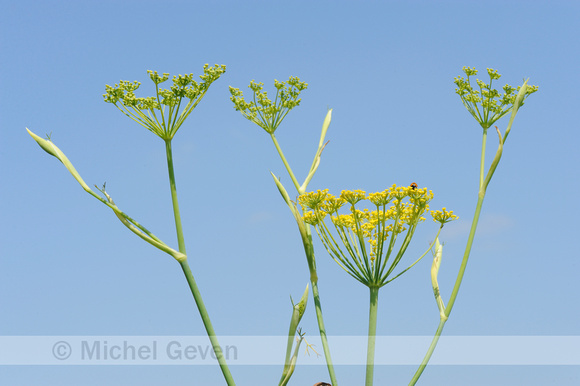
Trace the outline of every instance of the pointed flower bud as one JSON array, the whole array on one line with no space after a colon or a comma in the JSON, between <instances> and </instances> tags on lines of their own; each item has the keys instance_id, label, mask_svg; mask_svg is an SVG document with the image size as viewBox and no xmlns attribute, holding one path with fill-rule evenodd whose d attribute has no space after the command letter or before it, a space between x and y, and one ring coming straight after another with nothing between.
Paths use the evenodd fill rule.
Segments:
<instances>
[{"instance_id":1,"label":"pointed flower bud","mask_svg":"<svg viewBox=\"0 0 580 386\"><path fill-rule=\"evenodd\" d=\"M440 318L443 320L447 320L447 316L445 314L445 306L441 297L441 296L437 279L440 266L441 262L443 246L439 241L437 237L433 255L434 257L431 269L431 278L434 294L440 314Z\"/></svg>"},{"instance_id":2,"label":"pointed flower bud","mask_svg":"<svg viewBox=\"0 0 580 386\"><path fill-rule=\"evenodd\" d=\"M296 304L293 303L293 310L288 335L287 346L284 369L280 383L280 385L286 385L292 374L293 373L297 357L297 351L302 341L302 337L298 329L298 325L305 311L308 298L309 288L308 283L300 301ZM294 337L298 331L300 338L295 351L295 355L291 358Z\"/></svg>"},{"instance_id":3,"label":"pointed flower bud","mask_svg":"<svg viewBox=\"0 0 580 386\"><path fill-rule=\"evenodd\" d=\"M40 137L26 128L27 131L43 150L44 150L49 154L55 157L62 163L77 181L81 185L85 191L89 192L91 190L81 177L80 175L66 156L50 139L47 135L47 140Z\"/></svg>"}]
</instances>

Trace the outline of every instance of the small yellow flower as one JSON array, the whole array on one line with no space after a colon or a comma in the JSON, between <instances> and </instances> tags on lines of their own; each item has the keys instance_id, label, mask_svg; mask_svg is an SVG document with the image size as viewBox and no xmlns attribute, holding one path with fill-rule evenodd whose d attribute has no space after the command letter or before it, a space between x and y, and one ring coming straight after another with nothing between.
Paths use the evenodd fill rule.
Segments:
<instances>
[{"instance_id":1,"label":"small yellow flower","mask_svg":"<svg viewBox=\"0 0 580 386\"><path fill-rule=\"evenodd\" d=\"M325 212L329 214L332 214L338 211L346 202L343 198L339 197L338 198L330 194L327 194L327 197L323 205L321 205L320 209Z\"/></svg>"},{"instance_id":2,"label":"small yellow flower","mask_svg":"<svg viewBox=\"0 0 580 386\"><path fill-rule=\"evenodd\" d=\"M326 214L318 212L318 215L316 214L312 211L307 211L309 212L304 213L303 217L304 222L314 226L318 224L324 218Z\"/></svg>"},{"instance_id":3,"label":"small yellow flower","mask_svg":"<svg viewBox=\"0 0 580 386\"><path fill-rule=\"evenodd\" d=\"M332 216L331 219L334 224L339 227L345 227L351 229L355 229L355 223L354 219L352 215L348 215L340 214L342 215Z\"/></svg>"},{"instance_id":4,"label":"small yellow flower","mask_svg":"<svg viewBox=\"0 0 580 386\"><path fill-rule=\"evenodd\" d=\"M386 190L382 192L370 193L368 196L369 201L370 201L377 206L383 206L389 203L392 199L393 198L389 195L387 190Z\"/></svg>"},{"instance_id":5,"label":"small yellow flower","mask_svg":"<svg viewBox=\"0 0 580 386\"><path fill-rule=\"evenodd\" d=\"M328 189L323 190L318 190L315 192L311 192L300 195L298 199L302 207L306 207L314 210L318 210L322 202L326 200L328 195Z\"/></svg>"},{"instance_id":6,"label":"small yellow flower","mask_svg":"<svg viewBox=\"0 0 580 386\"><path fill-rule=\"evenodd\" d=\"M344 199L344 200L352 205L354 205L360 201L365 199L366 197L366 192L361 190L357 190L351 191L347 190L343 190L340 195L340 198Z\"/></svg>"},{"instance_id":7,"label":"small yellow flower","mask_svg":"<svg viewBox=\"0 0 580 386\"><path fill-rule=\"evenodd\" d=\"M442 210L432 211L431 212L432 217L435 222L440 222L442 225L448 222L458 219L458 216L454 215L452 211L447 211L445 207L443 207Z\"/></svg>"},{"instance_id":8,"label":"small yellow flower","mask_svg":"<svg viewBox=\"0 0 580 386\"><path fill-rule=\"evenodd\" d=\"M390 198L395 200L400 203L404 198L408 196L407 189L404 187L397 187L394 183L391 187L384 191L390 196Z\"/></svg>"}]
</instances>

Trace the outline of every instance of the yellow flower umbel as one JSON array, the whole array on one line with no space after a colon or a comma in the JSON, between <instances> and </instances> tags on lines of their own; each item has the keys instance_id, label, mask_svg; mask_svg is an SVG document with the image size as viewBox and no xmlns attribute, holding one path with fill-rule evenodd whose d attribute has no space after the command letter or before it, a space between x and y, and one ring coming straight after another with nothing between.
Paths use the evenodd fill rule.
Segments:
<instances>
[{"instance_id":1,"label":"yellow flower umbel","mask_svg":"<svg viewBox=\"0 0 580 386\"><path fill-rule=\"evenodd\" d=\"M460 97L463 103L470 113L478 122L484 130L488 128L495 122L512 110L521 87L516 88L506 84L503 88L504 93L502 94L497 90L492 88L492 84L493 80L499 80L501 76L497 70L489 68L486 70L490 78L489 84L477 79L476 81L479 90L475 90L471 84L470 77L476 75L478 71L474 68L467 67L463 67L463 71L466 75L466 78L459 76L453 80L457 87L456 92ZM523 101L531 94L538 90L538 86L526 85L524 92L524 96L517 108L523 105Z\"/></svg>"},{"instance_id":2,"label":"yellow flower umbel","mask_svg":"<svg viewBox=\"0 0 580 386\"><path fill-rule=\"evenodd\" d=\"M242 90L230 86L231 100L234 104L236 110L241 112L246 118L264 129L268 133L273 134L276 130L289 111L300 104L301 100L298 98L301 92L307 88L307 83L301 82L299 78L295 77L290 77L288 81L284 82L275 81L276 95L273 102L268 96L266 91L263 91L263 82L256 83L253 79L249 86L253 93L253 100L249 102L245 101Z\"/></svg>"},{"instance_id":3,"label":"yellow flower umbel","mask_svg":"<svg viewBox=\"0 0 580 386\"><path fill-rule=\"evenodd\" d=\"M366 385L373 385L374 361L377 319L378 297L380 288L401 275L422 259L433 246L433 244L413 263L395 276L393 273L408 247L418 224L426 219L422 215L429 210L429 204L434 194L426 188L419 189L415 183L408 187L399 187L395 185L381 192L366 194L363 190L342 191L339 198L329 194L327 189L300 195L298 199L304 213L303 221L313 225L329 254L347 273L370 289L369 321L366 375ZM452 213L443 209L436 219L441 223L436 239L445 223L454 219ZM367 200L371 209L365 208L359 209ZM336 232L330 230L328 218ZM343 206L347 209L345 213L340 213ZM403 238L402 242L397 243L397 239ZM333 233L337 234L338 238L333 237Z\"/></svg>"},{"instance_id":4,"label":"yellow flower umbel","mask_svg":"<svg viewBox=\"0 0 580 386\"><path fill-rule=\"evenodd\" d=\"M218 79L226 70L226 65L217 65L211 66L204 64L203 75L198 76L202 81L196 81L193 74L179 75L173 77L173 84L167 89L162 89L158 86L169 79L169 74L165 73L160 75L155 71L148 70L149 76L155 85L156 91L156 96L146 97L136 97L135 92L140 86L140 82L121 81L114 86L106 85L106 94L103 95L105 102L113 104L126 115L166 141L170 141L188 116L204 97L211 84Z\"/></svg>"},{"instance_id":5,"label":"yellow flower umbel","mask_svg":"<svg viewBox=\"0 0 580 386\"><path fill-rule=\"evenodd\" d=\"M443 210L431 211L431 216L433 217L433 221L438 222L442 224L455 220L459 217L455 215L454 216L453 211L447 211L445 207L441 208Z\"/></svg>"},{"instance_id":6,"label":"yellow flower umbel","mask_svg":"<svg viewBox=\"0 0 580 386\"><path fill-rule=\"evenodd\" d=\"M314 226L325 247L331 256L343 269L360 282L370 287L380 288L404 272L390 278L394 270L401 260L419 223L425 220L423 214L429 210L429 203L433 197L433 193L425 188L403 187L393 186L381 192L367 194L362 190L342 191L339 198L329 194L328 190L306 193L300 196L298 200L302 207L304 221ZM442 211L432 212L435 220L442 224L458 218L444 208ZM371 209L356 209L365 201L370 202ZM329 219L336 232L332 232L326 219ZM339 213L342 206L347 208L346 213ZM396 249L397 242L402 236L403 240ZM333 233L338 234L338 239L334 238Z\"/></svg>"}]
</instances>

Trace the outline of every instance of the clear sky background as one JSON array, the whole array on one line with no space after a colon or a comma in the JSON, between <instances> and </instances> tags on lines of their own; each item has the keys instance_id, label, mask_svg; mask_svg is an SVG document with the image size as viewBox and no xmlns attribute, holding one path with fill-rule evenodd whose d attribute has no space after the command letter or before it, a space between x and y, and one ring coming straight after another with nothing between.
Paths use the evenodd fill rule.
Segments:
<instances>
[{"instance_id":1,"label":"clear sky background","mask_svg":"<svg viewBox=\"0 0 580 386\"><path fill-rule=\"evenodd\" d=\"M302 94L302 104L290 113L276 134L299 180L304 179L314 154L327 107L334 110L321 165L309 187L338 193L343 189L382 190L393 184L407 185L414 181L434 191L433 208L451 207L461 219L445 227L441 239L446 243L439 281L446 301L458 270L476 200L481 130L457 97L453 80L465 66L496 68L503 75L498 84L520 85L525 77L540 88L520 110L488 193L464 283L444 333L448 336L530 336L579 335L578 193L579 189L578 79L580 6L575 1L406 1L262 1L0 1L0 152L2 188L0 192L0 336L65 335L204 335L204 329L178 263L128 232L109 210L85 193L57 160L44 153L25 132L25 126L39 134L52 133L52 139L67 155L88 184L103 184L120 207L170 244L176 246L163 142L103 101L104 88L121 80L142 81L141 96L153 95L146 71L201 74L204 63L227 65L227 72L216 82L173 140L176 175L189 259L218 335L285 335L291 311L289 297L299 298L308 280L307 265L294 220L277 191L269 172L275 172L290 189L290 181L267 134L235 111L229 99L228 85L246 90L252 78L273 90L273 81L297 76L310 85ZM0 366L1 385L222 385L221 374L216 366ZM439 319L429 279L430 257L380 292L378 335L433 335ZM321 296L329 336L367 335L368 290L335 265L316 239ZM432 366L423 374L422 385L578 385L580 381L578 366ZM274 385L282 370L278 366L232 367L238 385ZM376 368L375 385L407 385L415 366L384 366ZM432 239L437 226L430 219L421 226L405 259L412 262ZM329 378L323 365L297 368L291 385L309 385ZM363 366L341 366L336 369L342 385L360 385L365 374ZM318 335L312 298L301 325L309 337ZM496 151L496 139L490 131L488 158ZM506 118L497 123L504 131Z\"/></svg>"}]
</instances>

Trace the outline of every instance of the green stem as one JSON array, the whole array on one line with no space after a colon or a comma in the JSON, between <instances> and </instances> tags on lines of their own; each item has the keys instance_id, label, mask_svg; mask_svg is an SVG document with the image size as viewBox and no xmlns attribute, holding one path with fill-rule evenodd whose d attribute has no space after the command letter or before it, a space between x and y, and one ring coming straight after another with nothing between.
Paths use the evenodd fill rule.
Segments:
<instances>
[{"instance_id":1,"label":"green stem","mask_svg":"<svg viewBox=\"0 0 580 386\"><path fill-rule=\"evenodd\" d=\"M420 366L416 372L414 376L408 385L415 385L418 380L422 374L428 363L435 349L441 334L444 326L446 322L446 320L441 319L439 325L428 350Z\"/></svg>"},{"instance_id":2,"label":"green stem","mask_svg":"<svg viewBox=\"0 0 580 386\"><path fill-rule=\"evenodd\" d=\"M200 292L198 288L186 258L179 261L188 283L208 336L224 377L228 386L235 384L224 357L216 335ZM179 251L185 255L186 253L177 195L173 164L171 144L171 139L165 141L166 147L167 160L170 185L177 235L179 247Z\"/></svg>"},{"instance_id":3,"label":"green stem","mask_svg":"<svg viewBox=\"0 0 580 386\"><path fill-rule=\"evenodd\" d=\"M292 170L285 157L280 146L279 145L274 133L270 133L271 137L278 152L291 178L295 187L299 194L302 194L300 185L297 180L292 171Z\"/></svg>"},{"instance_id":4,"label":"green stem","mask_svg":"<svg viewBox=\"0 0 580 386\"><path fill-rule=\"evenodd\" d=\"M483 185L484 179L484 174L485 154L486 143L487 133L487 129L484 129L483 132L482 144L482 148L480 164L480 174L479 189L481 189Z\"/></svg>"},{"instance_id":5,"label":"green stem","mask_svg":"<svg viewBox=\"0 0 580 386\"><path fill-rule=\"evenodd\" d=\"M179 261L185 275L193 296L208 336L222 372L228 386L234 386L235 383L222 352L221 346L220 346L207 311L203 302L201 295L189 266L187 259Z\"/></svg>"},{"instance_id":6,"label":"green stem","mask_svg":"<svg viewBox=\"0 0 580 386\"><path fill-rule=\"evenodd\" d=\"M461 285L469 257L481 211L482 206L485 195L485 190L479 192L477 205L463 258L455 284L449 300L445 309L445 320L441 319L437 330L429 348L420 366L409 384L410 386L415 385L428 363L435 349L444 326L451 312Z\"/></svg>"},{"instance_id":7,"label":"green stem","mask_svg":"<svg viewBox=\"0 0 580 386\"><path fill-rule=\"evenodd\" d=\"M302 237L310 274L310 279L316 314L321 340L329 374L332 386L338 386L338 385L332 361L331 354L327 338L324 322L318 286L318 279L315 262L314 249L312 241L310 224L305 227L305 237Z\"/></svg>"},{"instance_id":8,"label":"green stem","mask_svg":"<svg viewBox=\"0 0 580 386\"><path fill-rule=\"evenodd\" d=\"M318 279L315 260L314 250L311 233L311 226L303 223L299 216L297 209L293 209L288 194L279 181L275 178L277 185L284 199L294 215L299 228L304 248L310 274L310 280L315 306L317 320L322 344L330 379L333 386L338 386L327 338L318 287ZM271 137L278 152L297 190L298 194L304 193L295 177L293 172L284 155L273 133L271 133ZM305 191L307 183L305 183L303 188Z\"/></svg>"},{"instance_id":9,"label":"green stem","mask_svg":"<svg viewBox=\"0 0 580 386\"><path fill-rule=\"evenodd\" d=\"M171 139L165 140L168 169L169 178L175 221L176 228L176 232L178 240L179 251L184 254L186 254L181 220L178 202L177 195L173 164L171 143Z\"/></svg>"},{"instance_id":10,"label":"green stem","mask_svg":"<svg viewBox=\"0 0 580 386\"><path fill-rule=\"evenodd\" d=\"M337 382L327 338L323 317L319 293L318 288L318 280L313 280L311 274L311 283L313 296L315 305L315 309L317 318L320 336L326 361L330 379L333 386L338 386L338 382Z\"/></svg>"},{"instance_id":11,"label":"green stem","mask_svg":"<svg viewBox=\"0 0 580 386\"><path fill-rule=\"evenodd\" d=\"M378 301L379 287L369 287L370 291L369 321L368 338L367 354L366 375L366 379L365 386L373 386L374 364L376 333L376 332Z\"/></svg>"},{"instance_id":12,"label":"green stem","mask_svg":"<svg viewBox=\"0 0 580 386\"><path fill-rule=\"evenodd\" d=\"M457 278L452 292L449 300L446 307L445 311L445 315L449 317L459 291L465 271L470 254L478 223L483 203L485 196L485 190L481 190L478 195L478 199L475 212L473 219L472 224L463 258Z\"/></svg>"},{"instance_id":13,"label":"green stem","mask_svg":"<svg viewBox=\"0 0 580 386\"><path fill-rule=\"evenodd\" d=\"M484 157L485 153L486 131L484 130L481 161L482 168L480 170L480 189L478 195L478 199L466 247L458 274L449 300L445 309L445 319L441 319L437 330L429 348L421 364L409 384L409 386L415 385L422 374L430 359L435 349L444 326L450 314L453 307L461 285L469 258L477 227L482 207L486 192L486 187L484 186L483 171ZM502 156L500 151L499 156ZM491 177L488 172L488 177Z\"/></svg>"}]
</instances>

